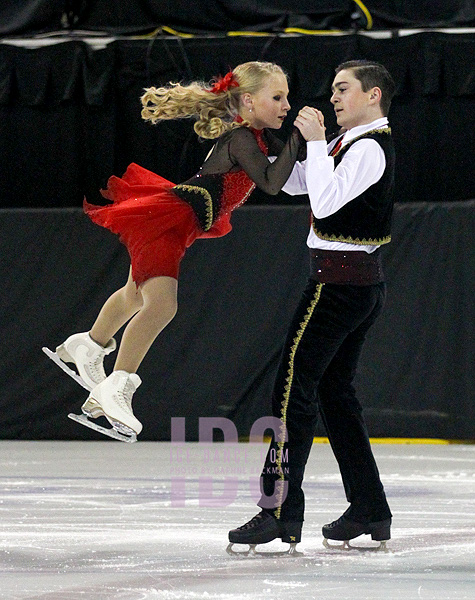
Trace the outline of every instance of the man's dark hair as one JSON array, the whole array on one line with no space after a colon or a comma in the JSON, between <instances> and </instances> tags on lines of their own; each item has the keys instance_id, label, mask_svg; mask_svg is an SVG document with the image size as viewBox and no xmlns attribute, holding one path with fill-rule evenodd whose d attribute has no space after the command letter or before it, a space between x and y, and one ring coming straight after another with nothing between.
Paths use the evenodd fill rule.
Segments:
<instances>
[{"instance_id":1,"label":"man's dark hair","mask_svg":"<svg viewBox=\"0 0 475 600\"><path fill-rule=\"evenodd\" d=\"M379 63L366 60L354 60L341 63L336 67L335 72L336 74L343 70L353 70L355 78L361 82L363 92L365 92L374 87L380 87L382 94L380 104L383 115L387 116L395 90L395 84L393 79L385 67Z\"/></svg>"}]
</instances>

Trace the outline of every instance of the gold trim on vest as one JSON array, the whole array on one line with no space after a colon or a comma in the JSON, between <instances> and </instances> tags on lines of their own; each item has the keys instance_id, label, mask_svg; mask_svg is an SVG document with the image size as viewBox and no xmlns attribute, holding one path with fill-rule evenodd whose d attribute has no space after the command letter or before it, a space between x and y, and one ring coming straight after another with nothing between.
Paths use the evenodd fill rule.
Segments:
<instances>
[{"instance_id":1,"label":"gold trim on vest","mask_svg":"<svg viewBox=\"0 0 475 600\"><path fill-rule=\"evenodd\" d=\"M343 242L352 244L357 245L382 245L391 242L391 235L385 237L380 239L374 239L370 238L361 240L358 238L354 238L341 236L331 235L326 235L318 231L315 227L314 221L312 224L312 228L315 234L318 238L326 241L339 242Z\"/></svg>"},{"instance_id":2,"label":"gold trim on vest","mask_svg":"<svg viewBox=\"0 0 475 600\"><path fill-rule=\"evenodd\" d=\"M344 150L346 151L351 145L360 139L365 137L371 134L378 133L385 133L391 135L391 128L389 126L382 128L377 128L364 133L351 140L346 144L341 146L337 152L333 155L330 155L335 158Z\"/></svg>"}]
</instances>

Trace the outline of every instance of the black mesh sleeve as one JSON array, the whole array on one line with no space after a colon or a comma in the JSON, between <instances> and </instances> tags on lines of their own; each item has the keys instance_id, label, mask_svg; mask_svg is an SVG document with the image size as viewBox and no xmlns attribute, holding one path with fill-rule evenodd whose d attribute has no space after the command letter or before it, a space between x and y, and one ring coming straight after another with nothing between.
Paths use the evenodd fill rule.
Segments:
<instances>
[{"instance_id":1,"label":"black mesh sleeve","mask_svg":"<svg viewBox=\"0 0 475 600\"><path fill-rule=\"evenodd\" d=\"M268 152L269 156L278 156L282 150L285 144L269 130L265 129L263 137L265 142L268 148ZM297 161L302 161L306 160L307 154L307 147L306 142L299 132L299 141L300 145L298 154Z\"/></svg>"},{"instance_id":2,"label":"black mesh sleeve","mask_svg":"<svg viewBox=\"0 0 475 600\"><path fill-rule=\"evenodd\" d=\"M233 131L229 144L229 155L233 163L240 166L256 184L262 190L268 194L275 195L280 191L290 175L299 153L303 138L296 127L282 148L275 161L271 163L260 149L253 133L246 128L242 127Z\"/></svg>"},{"instance_id":3,"label":"black mesh sleeve","mask_svg":"<svg viewBox=\"0 0 475 600\"><path fill-rule=\"evenodd\" d=\"M272 132L267 129L265 129L263 133L263 138L268 148L268 152L269 156L278 156L282 150L285 144L282 140L275 136Z\"/></svg>"}]
</instances>

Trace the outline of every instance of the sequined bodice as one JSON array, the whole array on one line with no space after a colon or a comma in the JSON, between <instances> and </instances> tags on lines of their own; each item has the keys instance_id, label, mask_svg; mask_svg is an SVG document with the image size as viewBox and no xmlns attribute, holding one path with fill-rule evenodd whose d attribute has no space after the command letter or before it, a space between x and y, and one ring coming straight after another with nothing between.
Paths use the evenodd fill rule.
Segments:
<instances>
[{"instance_id":1,"label":"sequined bodice","mask_svg":"<svg viewBox=\"0 0 475 600\"><path fill-rule=\"evenodd\" d=\"M288 178L297 157L299 144L297 136L293 133L274 164L267 160L268 148L263 135L263 130L256 130L245 127L239 127L228 132L219 138L209 157L195 176L173 188L173 192L192 206L204 233L220 227L223 221L229 222L229 214L248 199L256 185L268 193L277 193ZM223 234L217 231L218 236Z\"/></svg>"},{"instance_id":2,"label":"sequined bodice","mask_svg":"<svg viewBox=\"0 0 475 600\"><path fill-rule=\"evenodd\" d=\"M232 171L223 175L223 184L222 207L222 211L230 212L243 204L248 198L257 185L242 168L237 171ZM255 130L251 130L255 135L258 146L266 157L268 154L268 149L262 137L262 131Z\"/></svg>"}]
</instances>

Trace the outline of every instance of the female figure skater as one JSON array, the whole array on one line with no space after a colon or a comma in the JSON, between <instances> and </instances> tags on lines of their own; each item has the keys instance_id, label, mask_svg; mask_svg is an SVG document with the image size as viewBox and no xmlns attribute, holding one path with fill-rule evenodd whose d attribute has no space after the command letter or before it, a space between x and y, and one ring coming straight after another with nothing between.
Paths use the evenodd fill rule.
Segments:
<instances>
[{"instance_id":1,"label":"female figure skater","mask_svg":"<svg viewBox=\"0 0 475 600\"><path fill-rule=\"evenodd\" d=\"M287 79L281 68L273 63L249 62L240 65L210 86L195 81L189 85L173 84L166 87L146 89L142 99L142 117L154 123L168 119L196 117L195 132L201 137L217 140L198 173L183 183L176 185L132 162L122 178L111 177L102 195L113 202L103 208L85 203L85 211L93 221L119 235L130 255L131 269L127 283L106 301L90 331L73 335L58 347L52 357L61 367L67 362L74 363L85 387L92 390L76 420L112 437L134 442L143 427L132 412L132 396L142 382L136 371L157 336L173 318L177 309L177 281L180 262L186 249L198 238L223 236L231 230L230 217L232 210L244 203L256 186L269 194L277 194L289 177L301 146L306 146L296 127L284 145L269 133L266 128L280 129L289 109ZM112 374L106 377L103 366L104 356L117 348L113 335L127 322ZM106 416L113 429L105 429L87 419ZM274 163L268 161L267 154L278 155Z\"/></svg>"}]
</instances>

